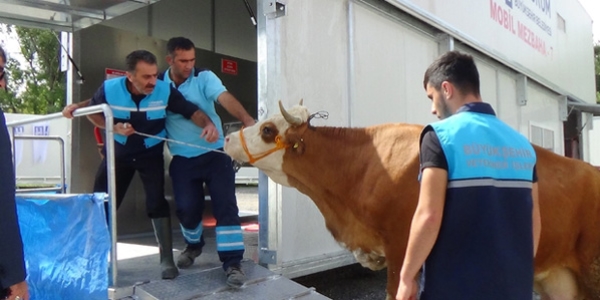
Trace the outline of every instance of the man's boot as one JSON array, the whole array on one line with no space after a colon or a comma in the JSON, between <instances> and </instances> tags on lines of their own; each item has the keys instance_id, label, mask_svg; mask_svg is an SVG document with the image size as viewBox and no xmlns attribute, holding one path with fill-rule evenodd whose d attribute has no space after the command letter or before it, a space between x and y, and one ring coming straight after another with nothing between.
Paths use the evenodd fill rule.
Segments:
<instances>
[{"instance_id":1,"label":"man's boot","mask_svg":"<svg viewBox=\"0 0 600 300\"><path fill-rule=\"evenodd\" d=\"M201 255L203 247L205 243L203 237L203 224L200 222L195 229L189 229L184 227L182 223L180 226L183 235L186 242L186 248L182 251L177 259L177 267L182 269L190 267L194 262L197 257Z\"/></svg>"},{"instance_id":2,"label":"man's boot","mask_svg":"<svg viewBox=\"0 0 600 300\"><path fill-rule=\"evenodd\" d=\"M159 246L160 252L160 257L161 275L162 279L172 279L178 276L179 272L177 267L175 265L173 257L172 235L171 224L171 220L169 216L164 218L160 218L152 219L152 223L157 241Z\"/></svg>"},{"instance_id":3,"label":"man's boot","mask_svg":"<svg viewBox=\"0 0 600 300\"><path fill-rule=\"evenodd\" d=\"M189 245L187 245L183 252L182 251L177 260L177 266L180 268L184 269L189 267L193 264L195 259L202 253L202 247L196 247Z\"/></svg>"}]
</instances>

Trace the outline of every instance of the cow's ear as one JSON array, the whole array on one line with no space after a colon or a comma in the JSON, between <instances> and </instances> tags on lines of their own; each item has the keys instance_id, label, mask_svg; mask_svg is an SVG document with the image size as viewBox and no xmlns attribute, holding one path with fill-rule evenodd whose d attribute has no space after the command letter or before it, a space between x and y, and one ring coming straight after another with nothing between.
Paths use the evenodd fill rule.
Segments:
<instances>
[{"instance_id":1,"label":"cow's ear","mask_svg":"<svg viewBox=\"0 0 600 300\"><path fill-rule=\"evenodd\" d=\"M305 147L304 143L302 139L298 139L296 140L295 140L291 147L293 152L298 154L300 155L304 153L304 147Z\"/></svg>"},{"instance_id":2,"label":"cow's ear","mask_svg":"<svg viewBox=\"0 0 600 300\"><path fill-rule=\"evenodd\" d=\"M304 153L305 149L305 145L304 140L302 137L308 127L308 123L304 123L300 125L302 126L288 128L285 135L285 138L291 152L300 155Z\"/></svg>"}]
</instances>

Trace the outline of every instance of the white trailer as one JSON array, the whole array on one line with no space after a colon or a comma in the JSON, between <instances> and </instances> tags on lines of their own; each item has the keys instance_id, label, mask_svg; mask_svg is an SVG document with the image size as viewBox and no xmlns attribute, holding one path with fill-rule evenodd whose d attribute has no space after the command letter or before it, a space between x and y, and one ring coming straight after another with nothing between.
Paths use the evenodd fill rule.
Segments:
<instances>
[{"instance_id":1,"label":"white trailer","mask_svg":"<svg viewBox=\"0 0 600 300\"><path fill-rule=\"evenodd\" d=\"M423 72L438 55L450 50L459 50L473 55L480 71L482 99L492 104L498 115L534 143L562 155L577 156L589 162L591 150L589 132L592 116L600 113L595 101L591 18L576 0L497 0L475 1L416 0L323 0L251 1L251 6L256 13L257 27L252 26L248 12L241 1L161 0L128 13L89 27L70 21L64 30L71 31L70 48L88 82L83 85L72 84L68 100L76 102L87 98L103 80L105 68L123 68L122 58L132 49L145 48L161 56L165 54L164 41L173 36L182 35L191 38L202 53L206 52L205 62L229 58L252 67L249 86L240 83L238 95L260 120L278 112L277 101L281 99L287 107L302 99L311 111L328 111L329 120L314 120L315 124L333 126L364 126L388 122L404 122L424 124L434 121L423 87ZM261 173L259 177L259 248L258 263L279 274L295 277L354 263L352 255L335 242L325 227L323 218L313 203L298 191L278 185ZM89 191L93 176L89 171L98 161L95 151L83 151L75 147L92 147L91 126L86 122L73 122L72 158L69 179L71 191ZM125 204L119 215L136 213L133 203L129 208ZM218 63L211 65L218 75L229 78L223 71ZM144 202L134 194L132 203ZM78 77L70 70L71 83ZM12 22L0 13L0 21ZM27 22L38 22L28 16ZM134 189L142 190L138 182ZM78 9L73 4L64 6ZM56 23L45 18L45 23ZM86 1L97 4L103 1Z\"/></svg>"},{"instance_id":2,"label":"white trailer","mask_svg":"<svg viewBox=\"0 0 600 300\"><path fill-rule=\"evenodd\" d=\"M582 142L583 158L589 160L588 127L583 126L599 108L595 104L591 19L577 1L499 1L435 1L371 0L317 1L304 0L284 2L285 16L277 17L278 10L268 0L258 7L269 17L259 24L258 46L259 76L259 113L261 118L278 111L277 101L282 98L288 107L301 99L313 111L329 111L329 120L318 124L337 126L363 126L387 122L427 123L436 120L430 113L430 105L423 88L423 74L428 65L443 52L454 49L469 53L475 57L481 76L483 100L492 104L499 116L535 143L563 155L565 133L575 131ZM277 255L267 256L270 267L293 276L349 263L351 259L331 238L326 230L321 216L311 201L293 189L284 188L262 177L261 186L261 218L267 226L263 247Z\"/></svg>"}]
</instances>

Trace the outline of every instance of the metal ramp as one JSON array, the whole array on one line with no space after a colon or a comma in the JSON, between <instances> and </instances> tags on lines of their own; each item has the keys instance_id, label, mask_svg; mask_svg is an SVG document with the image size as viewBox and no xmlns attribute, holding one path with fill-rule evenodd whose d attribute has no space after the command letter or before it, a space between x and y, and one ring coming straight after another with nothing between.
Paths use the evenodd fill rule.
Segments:
<instances>
[{"instance_id":1,"label":"metal ramp","mask_svg":"<svg viewBox=\"0 0 600 300\"><path fill-rule=\"evenodd\" d=\"M228 287L225 282L226 278L221 267L207 269L197 273L181 275L173 280L163 280L153 281L135 286L133 298L141 300L189 300L193 299L212 300L222 299L235 300L277 300L282 299L321 300L330 299L318 293L312 288L308 288L256 264L252 261L242 261L242 268L246 275L246 283L239 289Z\"/></svg>"}]
</instances>

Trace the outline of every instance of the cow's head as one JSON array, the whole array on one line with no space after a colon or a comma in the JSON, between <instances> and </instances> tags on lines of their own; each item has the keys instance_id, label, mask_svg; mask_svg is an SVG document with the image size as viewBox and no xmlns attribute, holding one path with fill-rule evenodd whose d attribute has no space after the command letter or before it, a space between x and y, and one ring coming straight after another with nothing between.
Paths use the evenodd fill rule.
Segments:
<instances>
[{"instance_id":1,"label":"cow's head","mask_svg":"<svg viewBox=\"0 0 600 300\"><path fill-rule=\"evenodd\" d=\"M264 172L272 179L278 183L289 186L287 176L282 172L283 156L286 151L294 151L299 152L303 150L299 140L295 140L297 135L288 135L288 129L296 129L306 125L309 117L308 109L302 105L302 99L299 104L286 111L280 100L279 105L281 114L274 115L269 118L257 123L253 126L244 128L240 131L232 132L226 137L224 149L226 153L236 160L243 162L248 162Z\"/></svg>"}]
</instances>

